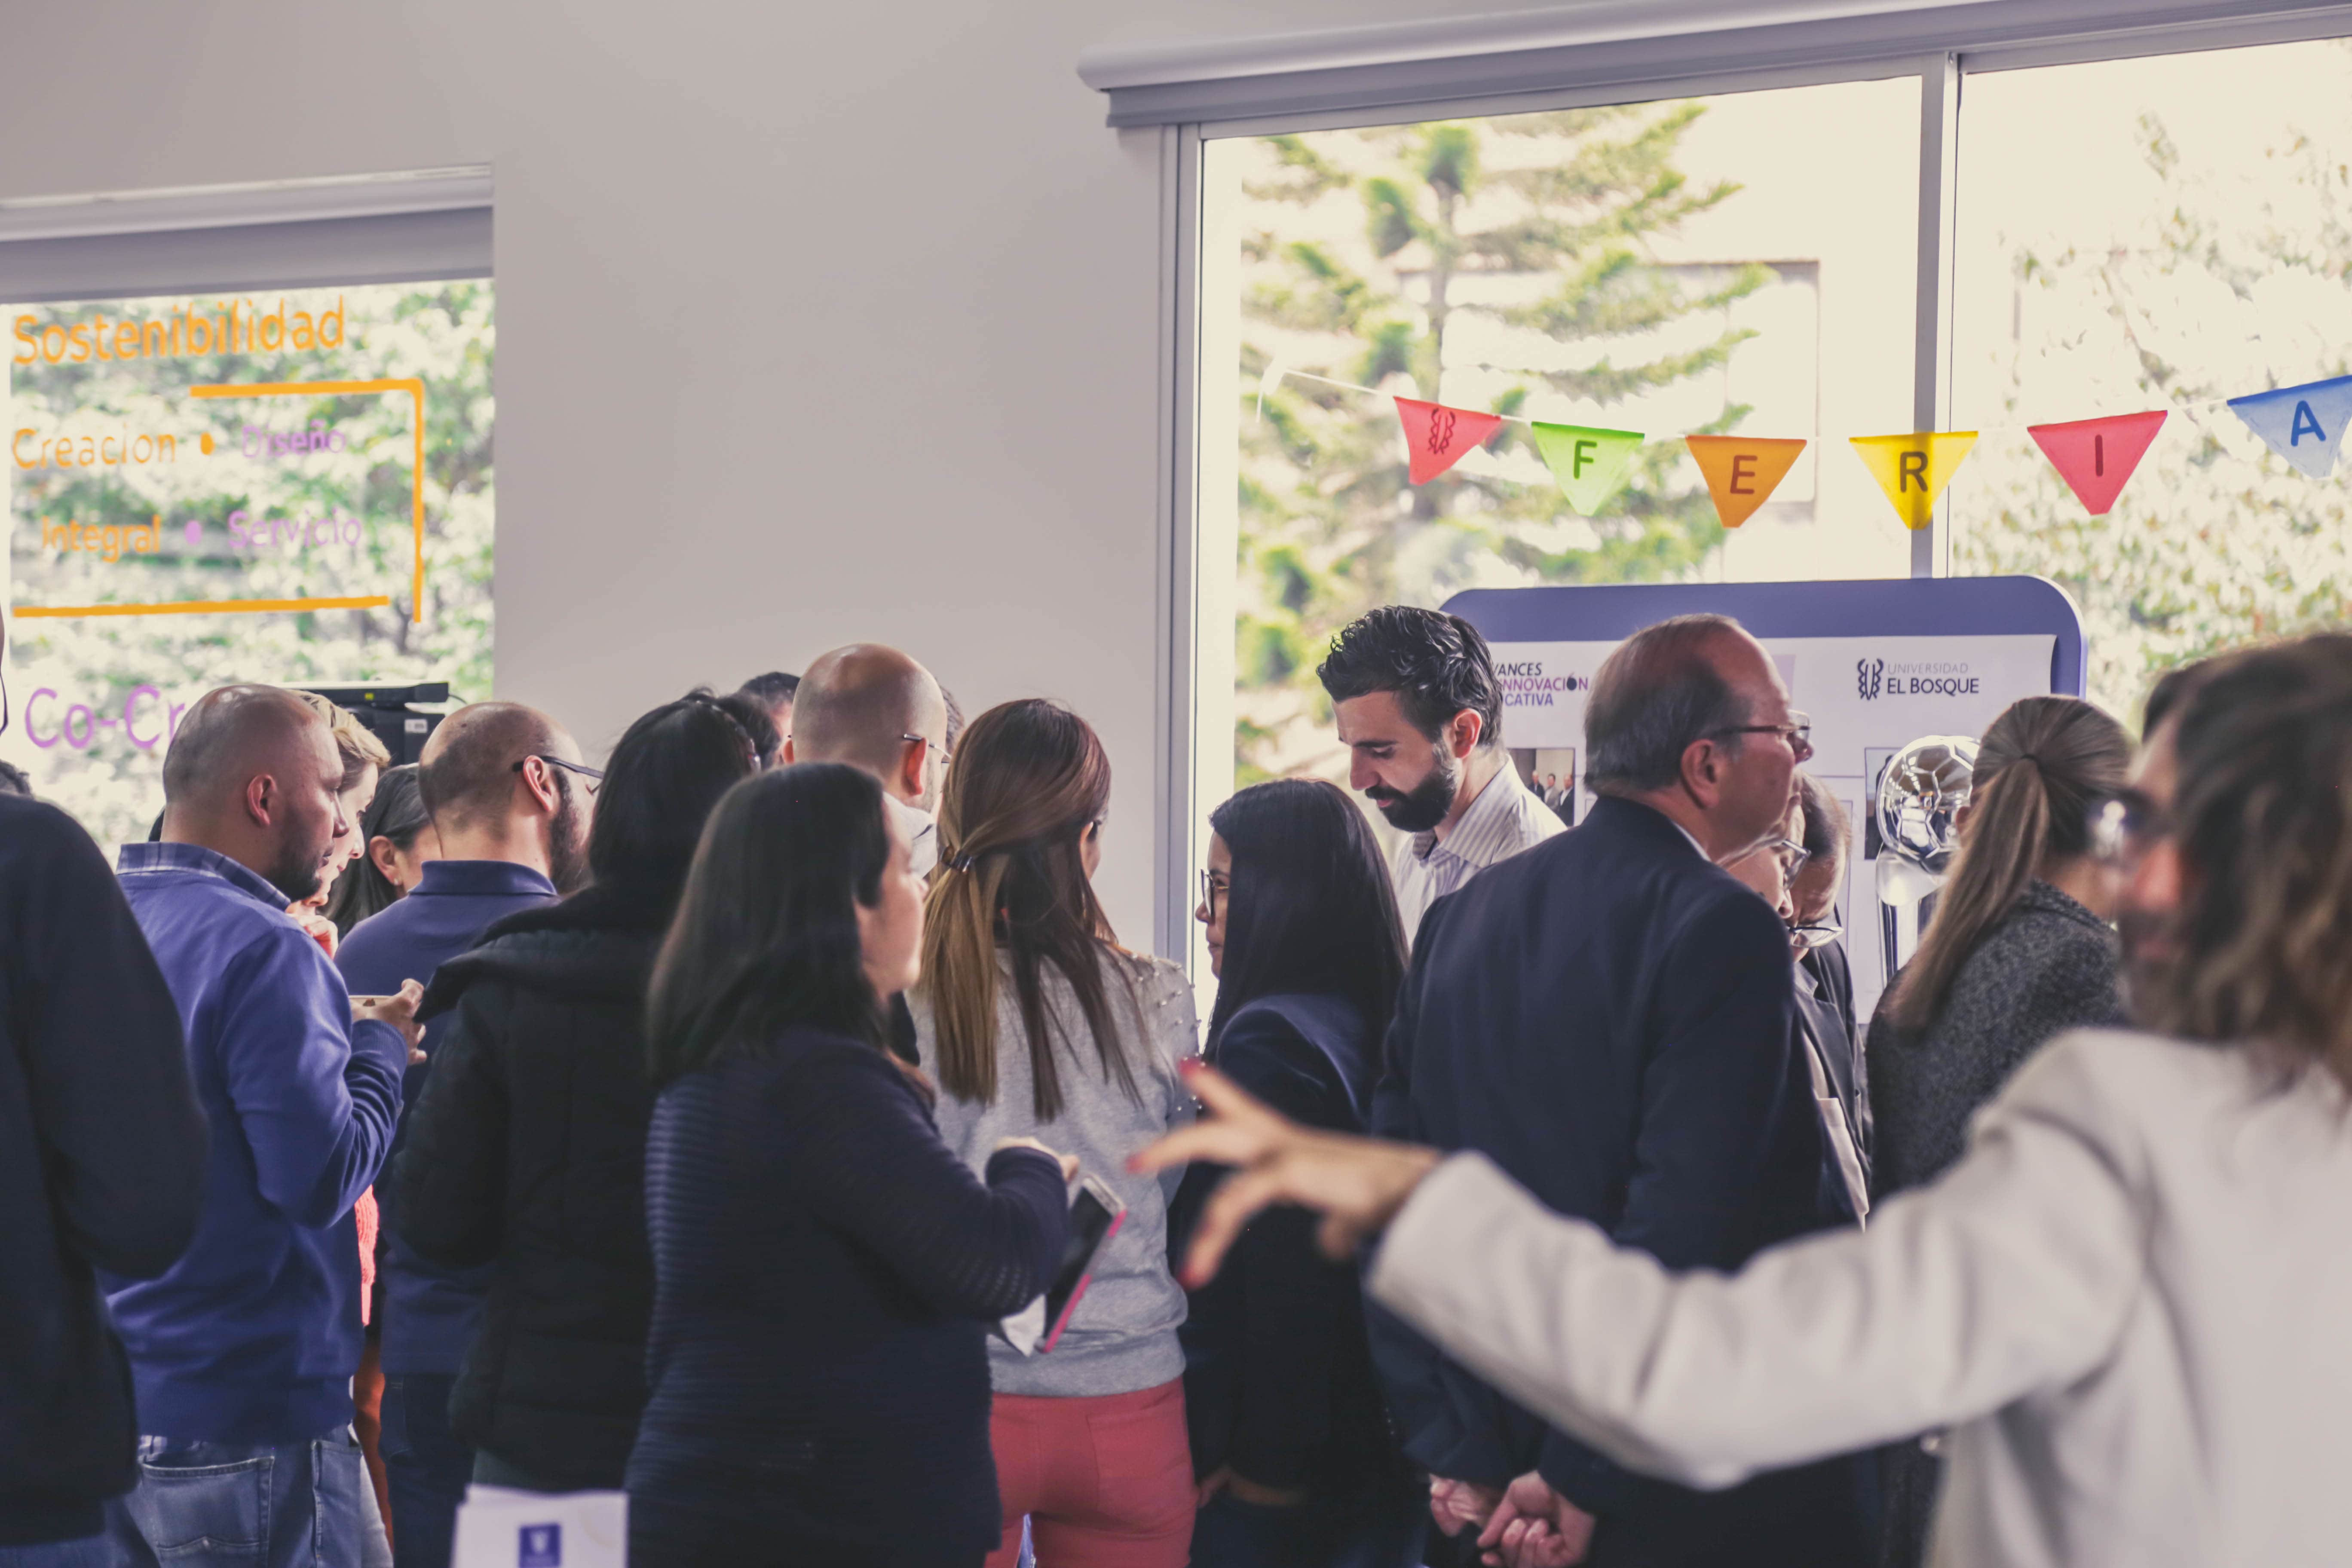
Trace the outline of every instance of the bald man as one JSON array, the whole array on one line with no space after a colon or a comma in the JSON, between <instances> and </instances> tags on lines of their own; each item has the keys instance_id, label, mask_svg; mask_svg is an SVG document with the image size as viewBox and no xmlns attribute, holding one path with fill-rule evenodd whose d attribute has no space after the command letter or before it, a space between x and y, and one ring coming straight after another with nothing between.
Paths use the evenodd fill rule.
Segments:
<instances>
[{"instance_id":1,"label":"bald man","mask_svg":"<svg viewBox=\"0 0 2352 1568\"><path fill-rule=\"evenodd\" d=\"M376 992L411 975L428 981L443 962L472 948L495 921L550 902L585 880L585 842L598 773L585 766L573 738L547 713L517 702L482 702L461 708L438 725L420 756L420 786L443 857L426 864L414 891L352 929L335 960L354 994ZM452 1429L448 1407L458 1371L476 1333L489 1282L488 1268L450 1269L426 1262L406 1243L392 1183L380 1185L383 1402L383 1451L399 1563L446 1568L453 1544L456 1511L472 1478L476 1454ZM404 1086L404 1105L419 1104L439 1037L456 1014L445 1014L425 1026L425 1060L411 1067ZM393 1152L405 1145L408 1117L404 1111Z\"/></svg>"},{"instance_id":2,"label":"bald man","mask_svg":"<svg viewBox=\"0 0 2352 1568\"><path fill-rule=\"evenodd\" d=\"M131 1363L141 1436L137 1488L108 1507L108 1531L120 1561L151 1562L161 1549L186 1549L193 1520L238 1520L262 1538L239 1563L359 1563L367 1480L352 1430L352 1380L361 1356L359 1251L352 1205L377 1175L390 1148L421 990L411 976L390 995L353 999L323 953L285 908L315 891L344 818L338 796L343 769L326 722L291 691L238 685L206 693L184 719L165 759L162 841L123 847L119 879L181 1016L192 1077L212 1132L197 1236L177 1263L152 1281L101 1277Z\"/></svg>"},{"instance_id":3,"label":"bald man","mask_svg":"<svg viewBox=\"0 0 2352 1568\"><path fill-rule=\"evenodd\" d=\"M926 877L939 864L935 809L947 761L950 707L939 683L924 667L899 650L880 645L856 644L829 651L809 667L796 691L792 731L783 749L783 762L836 762L861 767L881 781L887 810L896 815L910 850L910 865L916 876ZM910 1065L919 1060L914 1023L902 994L889 996L888 1046Z\"/></svg>"},{"instance_id":4,"label":"bald man","mask_svg":"<svg viewBox=\"0 0 2352 1568\"><path fill-rule=\"evenodd\" d=\"M937 862L934 812L948 756L949 706L939 683L924 667L899 650L880 645L856 644L824 653L808 669L796 690L792 731L783 750L785 762L837 762L857 766L877 776L889 798L909 810L900 815L918 875L926 875Z\"/></svg>"}]
</instances>

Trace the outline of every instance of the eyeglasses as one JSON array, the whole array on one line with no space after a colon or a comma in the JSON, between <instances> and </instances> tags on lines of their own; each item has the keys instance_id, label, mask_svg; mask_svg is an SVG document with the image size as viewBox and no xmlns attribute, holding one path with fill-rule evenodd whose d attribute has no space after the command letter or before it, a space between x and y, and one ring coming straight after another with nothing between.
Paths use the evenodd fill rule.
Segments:
<instances>
[{"instance_id":1,"label":"eyeglasses","mask_svg":"<svg viewBox=\"0 0 2352 1568\"><path fill-rule=\"evenodd\" d=\"M2137 863L2157 841L2168 836L2173 828L2168 816L2153 799L2138 790L2126 789L2094 804L2088 811L2086 826L2089 847L2095 858L2108 866L2127 868Z\"/></svg>"},{"instance_id":2,"label":"eyeglasses","mask_svg":"<svg viewBox=\"0 0 2352 1568\"><path fill-rule=\"evenodd\" d=\"M930 746L940 764L943 769L951 762L953 752L943 744ZM917 734L903 733L898 737L903 742L929 744L928 737Z\"/></svg>"},{"instance_id":3,"label":"eyeglasses","mask_svg":"<svg viewBox=\"0 0 2352 1568\"><path fill-rule=\"evenodd\" d=\"M1782 837L1767 847L1782 857L1784 876L1793 880L1811 858L1810 853L1801 843Z\"/></svg>"},{"instance_id":4,"label":"eyeglasses","mask_svg":"<svg viewBox=\"0 0 2352 1568\"><path fill-rule=\"evenodd\" d=\"M1231 883L1229 876L1204 868L1198 873L1199 902L1213 915L1220 902L1230 898Z\"/></svg>"},{"instance_id":5,"label":"eyeglasses","mask_svg":"<svg viewBox=\"0 0 2352 1568\"><path fill-rule=\"evenodd\" d=\"M536 760L547 766L580 775L589 781L585 787L588 795L593 797L597 794L605 774L604 770L554 757L536 754L518 760L513 763L510 772L520 773L528 763Z\"/></svg>"},{"instance_id":6,"label":"eyeglasses","mask_svg":"<svg viewBox=\"0 0 2352 1568\"><path fill-rule=\"evenodd\" d=\"M1786 739L1801 763L1811 754L1810 740L1811 724L1809 715L1791 710L1787 722L1776 725L1749 725L1729 726L1709 731L1709 735L1758 733L1780 735Z\"/></svg>"},{"instance_id":7,"label":"eyeglasses","mask_svg":"<svg viewBox=\"0 0 2352 1568\"><path fill-rule=\"evenodd\" d=\"M1843 926L1833 921L1824 920L1818 921L1796 924L1790 927L1791 940L1794 944L1808 951L1821 948L1839 939L1843 933Z\"/></svg>"}]
</instances>

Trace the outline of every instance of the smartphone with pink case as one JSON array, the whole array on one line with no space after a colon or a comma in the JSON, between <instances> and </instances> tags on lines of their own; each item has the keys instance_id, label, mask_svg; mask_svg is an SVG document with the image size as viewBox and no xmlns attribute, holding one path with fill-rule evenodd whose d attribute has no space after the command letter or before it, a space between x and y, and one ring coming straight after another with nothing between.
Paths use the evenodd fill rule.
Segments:
<instances>
[{"instance_id":1,"label":"smartphone with pink case","mask_svg":"<svg viewBox=\"0 0 2352 1568\"><path fill-rule=\"evenodd\" d=\"M1046 1330L1036 1345L1035 1354L1051 1352L1085 1294L1100 1251L1119 1230L1127 1215L1126 1206L1106 1184L1091 1175L1082 1180L1070 1208L1068 1239L1045 1300Z\"/></svg>"}]
</instances>

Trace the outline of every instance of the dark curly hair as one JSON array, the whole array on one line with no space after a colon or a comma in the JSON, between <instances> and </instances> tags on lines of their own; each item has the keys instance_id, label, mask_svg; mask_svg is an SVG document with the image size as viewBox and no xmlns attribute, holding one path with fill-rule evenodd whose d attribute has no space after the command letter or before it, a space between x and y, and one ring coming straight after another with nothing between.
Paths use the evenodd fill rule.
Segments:
<instances>
[{"instance_id":1,"label":"dark curly hair","mask_svg":"<svg viewBox=\"0 0 2352 1568\"><path fill-rule=\"evenodd\" d=\"M1502 731L1500 690L1486 640L1469 622L1444 611L1391 605L1370 611L1342 629L1316 673L1334 703L1383 691L1394 692L1407 720L1433 742L1455 715L1466 710L1481 716L1481 747L1498 745Z\"/></svg>"}]
</instances>

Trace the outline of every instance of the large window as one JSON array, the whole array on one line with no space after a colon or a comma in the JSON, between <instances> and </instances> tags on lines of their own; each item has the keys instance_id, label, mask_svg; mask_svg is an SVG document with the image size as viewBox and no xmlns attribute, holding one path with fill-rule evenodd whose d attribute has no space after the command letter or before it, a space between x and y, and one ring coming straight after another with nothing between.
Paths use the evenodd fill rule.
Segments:
<instances>
[{"instance_id":1,"label":"large window","mask_svg":"<svg viewBox=\"0 0 2352 1568\"><path fill-rule=\"evenodd\" d=\"M9 306L8 486L11 723L0 751L103 841L143 838L161 805L161 763L181 713L208 688L236 681L340 686L445 681L465 700L488 696L492 671L492 284L480 279Z\"/></svg>"},{"instance_id":2,"label":"large window","mask_svg":"<svg viewBox=\"0 0 2352 1568\"><path fill-rule=\"evenodd\" d=\"M1399 102L1397 67L1349 65L1379 51L1333 47L1323 75L1113 87L1114 117L1149 123L1163 102L1240 103L1263 119L1194 126L1197 232L1185 348L1193 388L1179 496L1192 524L1189 779L1196 809L1255 778L1345 768L1312 668L1334 628L1375 603L1439 604L1462 588L1563 583L1808 579L1939 573L2046 574L2077 599L2088 636L2090 694L2130 721L2156 675L2219 646L2345 619L2352 576L2344 475L2313 479L2270 452L2225 400L2352 373L2352 47L2343 18L2212 18L2153 43L2140 16L2080 5L2078 23L1869 63L1822 66L1810 84L1743 83L1717 61L1699 94L1570 86L1484 113L1457 100L1468 67L1441 59L1426 68L1458 92L1443 118L1376 108L1351 123L1333 95ZM1514 417L1643 432L1624 489L1590 512L1570 504L1518 422L1426 484L1411 484L1395 395ZM2091 516L2026 426L2158 410L2168 418L2117 504ZM1927 531L1908 533L1847 438L1933 428L1981 432ZM1721 526L1684 436L1721 430L1810 443L1769 502L1736 531ZM1288 125L1272 106L1277 80L1326 102ZM1671 80L1654 39L1630 80ZM1584 57L1559 48L1540 67L1574 78Z\"/></svg>"},{"instance_id":3,"label":"large window","mask_svg":"<svg viewBox=\"0 0 2352 1568\"><path fill-rule=\"evenodd\" d=\"M2352 372L2352 39L2333 39L1970 76L1960 104L1951 423L1987 431L1950 492L1951 571L2045 574L2069 589L2084 614L2091 696L2128 717L2164 668L2248 637L2344 623L2352 589L2352 517L2343 476L2315 481L2271 455L2222 399ZM2158 437L2111 511L2090 517L2023 431L2028 423L2167 410Z\"/></svg>"},{"instance_id":4,"label":"large window","mask_svg":"<svg viewBox=\"0 0 2352 1568\"><path fill-rule=\"evenodd\" d=\"M1916 78L1893 78L1590 109L1212 141L1202 164L1203 578L1229 560L1231 582L1204 583L1203 595L1232 595L1231 680L1212 683L1231 689L1234 778L1345 769L1312 668L1334 629L1374 604L1438 605L1464 587L1629 581L1793 579L1904 574L1910 554L1866 471L1824 433L1907 428L1913 396L1919 118ZM1625 487L1586 516L1570 507L1523 425L1513 425L1433 482L1412 485L1392 395L1538 420L1646 432ZM1723 529L1682 437L1685 432L1765 434L1810 443L1763 508L1735 533ZM1223 617L1203 612L1204 653ZM1231 451L1230 482L1210 465Z\"/></svg>"}]
</instances>

